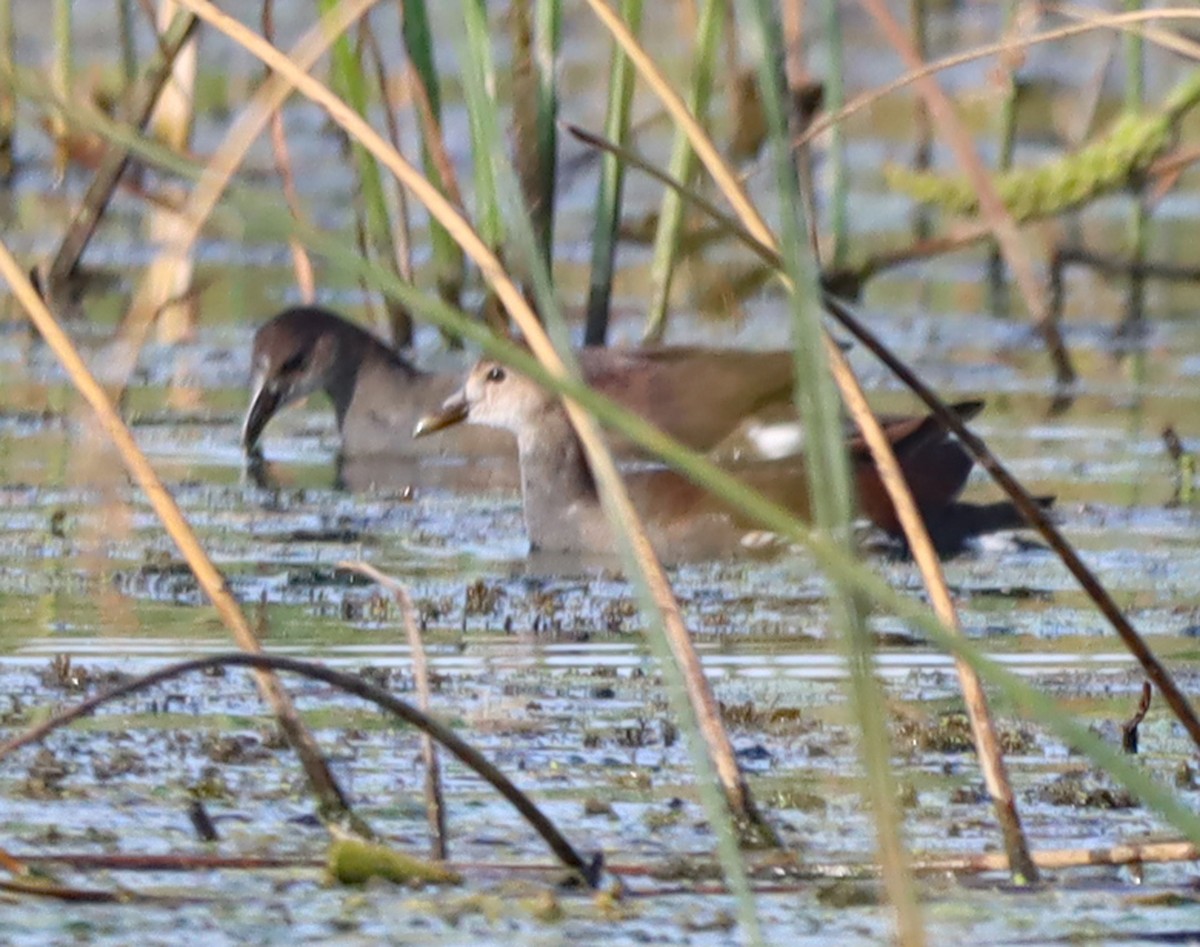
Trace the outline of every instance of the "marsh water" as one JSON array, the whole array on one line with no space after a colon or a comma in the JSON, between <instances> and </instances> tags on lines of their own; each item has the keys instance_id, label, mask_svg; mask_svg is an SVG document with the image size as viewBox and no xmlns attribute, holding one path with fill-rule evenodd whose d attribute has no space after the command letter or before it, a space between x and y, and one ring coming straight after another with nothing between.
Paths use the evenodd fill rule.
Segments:
<instances>
[{"instance_id":1,"label":"marsh water","mask_svg":"<svg viewBox=\"0 0 1200 947\"><path fill-rule=\"evenodd\" d=\"M337 566L364 559L403 581L415 599L435 678L434 706L540 801L578 847L617 866L655 866L660 877L627 876L628 899L607 907L510 866L552 862L534 835L471 774L446 765L452 858L509 867L479 872L461 892L327 886L318 867L194 874L90 872L75 882L153 895L138 905L64 905L0 896L4 943L246 942L250 943L619 939L623 942L724 943L737 936L727 895L694 892L693 865L710 861L713 844L628 585L613 566L528 558L518 497L509 486L480 486L478 462L443 456L378 470L355 492L339 487L336 426L322 397L282 413L266 431L267 485L248 479L238 444L253 327L296 297L286 246L258 238L251 219L235 235L217 228L200 244L198 322L190 340L147 345L123 408L135 435L257 624L267 649L365 671L407 696L413 679L400 616L387 594ZM1066 411L1051 412L1051 366L1017 305L997 307L987 287L987 251L972 250L883 274L868 283L861 307L873 328L947 398L985 397L989 405L973 427L1034 492L1056 494L1059 523L1189 694L1200 691L1200 512L1184 499L1160 434L1170 424L1189 448L1200 435L1200 288L1149 281L1144 329L1133 344L1117 335L1127 292L1123 281L1073 269L1066 282L1065 335L1082 378ZM147 504L94 429L57 363L5 296L0 337L0 726L6 734L120 676L233 646ZM0 772L0 846L17 855L186 852L323 858L326 842L292 755L280 747L247 674L183 680L113 707L9 760ZM674 585L758 797L806 865L870 863L874 829L858 795L856 747L820 569L799 550L673 569ZM1116 743L1142 689L1140 672L1054 556L1029 538L988 542L945 565L968 634ZM931 874L921 885L931 943L1183 942L1200 937L1194 865L1063 872L1032 892ZM962 742L937 739L960 707L952 664L899 621L879 613L879 670L889 698L909 843L919 858L997 850L1000 841L973 757ZM1000 709L1022 815L1034 849L1134 843L1170 834L1164 822L1115 788L1055 736ZM426 848L418 736L320 684L297 682L293 688L359 811L384 835L417 852ZM753 347L787 345L789 317L776 290L737 299L723 292L750 263L735 249L712 247L681 271L669 340ZM865 251L911 240L910 205L884 189L879 164L909 159L912 143L885 104L848 127L853 242ZM827 880L758 896L759 915L774 943L879 943L892 923L869 883L848 900ZM0 202L6 243L31 259L50 253L88 179L80 170L54 182L47 140L32 128L19 138L20 177ZM116 287L88 298L69 332L99 372L116 321L152 249L142 232L142 204L119 197L86 261L115 271ZM337 140L310 106L290 105L286 117L303 200L324 226L349 232L352 180ZM1077 44L1073 69L1049 49L1034 50L1021 73L1048 103L1023 113L1018 161L1038 161L1066 128L1077 81L1104 60L1108 47L1097 38ZM555 269L565 304L577 309L585 292L595 163L567 141ZM215 99L198 115L194 151L211 152L256 68L221 39L203 37L201 83ZM1194 749L1159 700L1141 728L1141 765L1199 805ZM571 61L565 117L598 128L602 104L585 93L608 48L583 9L565 22ZM1130 202L1114 197L1030 239L1040 252L1056 241L1116 252L1123 244ZM1197 181L1186 175L1153 215L1152 257L1191 265ZM613 335L636 339L650 251L633 241L622 245ZM851 22L856 88L889 79L895 62L863 24ZM861 350L850 353L879 410L905 410L914 404ZM670 131L648 97L638 99L639 149L662 159ZM975 7L935 18L947 50L991 27ZM436 331L421 326L413 357L423 365L464 370L472 354L446 352ZM78 20L82 62L111 63L110 24ZM28 63L45 62L48 32L17 4L19 47ZM335 273L320 273L321 301L356 315L362 291ZM917 570L905 559L875 552L869 561L895 586L921 595ZM986 106L985 63L948 74L947 87ZM196 841L186 809L199 796L218 824L220 842ZM466 177L470 153L462 110L452 106L447 121L455 158ZM656 187L634 175L627 185L632 216L654 209ZM247 178L273 188L269 149L254 151ZM390 45L396 33L389 9L375 27ZM969 496L998 496L977 472ZM1151 99L1175 77L1151 72ZM284 40L304 24L281 19ZM769 208L768 182L753 186Z\"/></svg>"}]
</instances>

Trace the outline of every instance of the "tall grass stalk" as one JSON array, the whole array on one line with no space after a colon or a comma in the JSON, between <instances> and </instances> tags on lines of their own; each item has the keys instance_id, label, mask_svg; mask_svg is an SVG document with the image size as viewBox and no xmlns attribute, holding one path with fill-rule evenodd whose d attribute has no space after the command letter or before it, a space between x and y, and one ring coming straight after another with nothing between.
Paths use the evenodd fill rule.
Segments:
<instances>
[{"instance_id":1,"label":"tall grass stalk","mask_svg":"<svg viewBox=\"0 0 1200 947\"><path fill-rule=\"evenodd\" d=\"M829 228L831 248L824 260L825 265L839 271L845 266L848 252L847 223L848 178L844 129L844 123L838 122L831 127L827 161L831 177L829 193ZM824 0L823 4L828 62L828 69L824 77L826 107L832 111L839 111L845 103L845 71L843 37L839 4L834 0Z\"/></svg>"},{"instance_id":2,"label":"tall grass stalk","mask_svg":"<svg viewBox=\"0 0 1200 947\"><path fill-rule=\"evenodd\" d=\"M1145 298L1145 278L1143 269L1149 240L1149 213L1145 197L1139 193L1131 206L1128 227L1128 242L1130 249L1130 271L1126 317L1123 326L1126 333L1136 337L1143 327ZM1124 35L1124 52L1126 69L1125 88L1125 110L1130 113L1139 113L1143 110L1145 96L1144 39L1138 31L1130 31ZM1124 7L1127 12L1139 12L1143 6L1142 0L1125 0Z\"/></svg>"},{"instance_id":3,"label":"tall grass stalk","mask_svg":"<svg viewBox=\"0 0 1200 947\"><path fill-rule=\"evenodd\" d=\"M429 25L428 12L424 0L397 0L402 21L401 37L410 65L409 78L422 120L418 123L421 133L421 161L426 174L440 191L458 201L457 187L448 161L435 160L435 154L445 155L444 143L441 139L441 107L440 78L435 65L434 52L435 46ZM439 222L430 221L429 231L435 282L442 299L452 304L459 303L464 281L464 262L462 250Z\"/></svg>"},{"instance_id":4,"label":"tall grass stalk","mask_svg":"<svg viewBox=\"0 0 1200 947\"><path fill-rule=\"evenodd\" d=\"M392 147L401 152L401 132L398 117L400 109L389 78L383 52L369 19L362 19L360 23L360 31L366 48L369 52L375 75L375 82L381 93L385 127ZM401 279L412 282L414 276L412 254L411 230L407 200L404 190L393 181L385 191L388 202L389 218L392 222L392 238L395 267Z\"/></svg>"},{"instance_id":5,"label":"tall grass stalk","mask_svg":"<svg viewBox=\"0 0 1200 947\"><path fill-rule=\"evenodd\" d=\"M505 237L505 228L497 194L493 158L489 152L487 126L494 118L498 108L495 96L496 76L490 40L487 5L485 0L461 0L469 56L481 56L479 62L463 62L464 76L473 68L481 73L480 82L464 82L464 93L471 131L475 200L475 217L479 234L489 249L494 252L501 251Z\"/></svg>"},{"instance_id":6,"label":"tall grass stalk","mask_svg":"<svg viewBox=\"0 0 1200 947\"><path fill-rule=\"evenodd\" d=\"M56 95L64 102L71 99L73 79L73 41L72 14L73 0L53 0L53 14L54 56L51 83ZM65 119L61 114L51 114L50 124L55 144L55 173L60 177L65 174L69 158Z\"/></svg>"},{"instance_id":7,"label":"tall grass stalk","mask_svg":"<svg viewBox=\"0 0 1200 947\"><path fill-rule=\"evenodd\" d=\"M933 145L933 132L928 110L923 99L918 98L913 102L914 149L913 166L916 171L927 171L932 165ZM913 43L923 61L929 57L927 0L909 0L909 14ZM926 239L932 234L932 210L924 205L918 205L913 212L913 223L914 237L918 242ZM840 126L841 121L833 123L832 127ZM835 114L840 111L831 109L830 112Z\"/></svg>"},{"instance_id":8,"label":"tall grass stalk","mask_svg":"<svg viewBox=\"0 0 1200 947\"><path fill-rule=\"evenodd\" d=\"M1015 149L1019 98L1019 86L1013 71L1013 64L1001 56L999 68L1003 85L1000 107L997 171L1002 172L1008 170L1012 164ZM1008 310L1005 288L1004 262L998 247L993 244L988 251L988 284L990 296L990 307L995 317L1003 316ZM1005 0L1004 19L1002 30L1004 36L1010 36L1017 28L1018 0Z\"/></svg>"},{"instance_id":9,"label":"tall grass stalk","mask_svg":"<svg viewBox=\"0 0 1200 947\"><path fill-rule=\"evenodd\" d=\"M364 243L372 255L393 265L396 257L392 239L387 203L378 166L373 158L353 139L350 143L358 178L364 215ZM332 85L361 115L366 116L369 103L369 84L361 61L350 38L343 35L334 42L332 54ZM412 325L407 313L400 307L389 307L387 318L376 327L383 337L400 346L410 344L412 336ZM318 7L324 15L338 5L338 0L318 0Z\"/></svg>"},{"instance_id":10,"label":"tall grass stalk","mask_svg":"<svg viewBox=\"0 0 1200 947\"><path fill-rule=\"evenodd\" d=\"M16 90L8 83L0 84L0 185L10 184L15 172L15 163L17 96ZM11 72L15 64L14 57L15 50L12 0L0 0L0 70Z\"/></svg>"},{"instance_id":11,"label":"tall grass stalk","mask_svg":"<svg viewBox=\"0 0 1200 947\"><path fill-rule=\"evenodd\" d=\"M671 287L677 260L684 213L683 199L677 191L668 188L662 199L654 241L650 273L651 297L642 339L646 342L661 342L666 329ZM712 93L713 77L719 50L720 28L727 15L727 3L723 0L702 0L695 33L691 80L687 101L689 111L702 121L707 114ZM694 152L686 134L677 129L667 172L686 187L694 178L697 164Z\"/></svg>"},{"instance_id":12,"label":"tall grass stalk","mask_svg":"<svg viewBox=\"0 0 1200 947\"><path fill-rule=\"evenodd\" d=\"M782 33L770 0L755 0L751 22L752 55L758 60L761 96L769 131L767 144L780 204L780 246L785 271L792 285L791 305L797 381L796 404L806 428L806 463L817 526L847 555L851 554L850 523L852 512L848 463L841 430L838 398L825 357L818 267L806 239L807 232L791 149L787 114ZM833 579L831 613L849 669L849 700L860 729L860 757L866 776L865 799L875 825L883 880L896 913L899 942L907 947L922 945L925 940L907 853L903 842L897 787L889 762L891 752L883 697L873 672L873 641L866 624L866 602L853 588Z\"/></svg>"},{"instance_id":13,"label":"tall grass stalk","mask_svg":"<svg viewBox=\"0 0 1200 947\"><path fill-rule=\"evenodd\" d=\"M585 345L602 345L606 342L617 246L624 173L623 166L614 154L606 154L601 159L600 180L595 204L590 281L586 308ZM609 69L609 90L604 132L607 139L622 145L628 134L635 75L626 55L620 47L614 46ZM642 15L642 0L621 0L619 14L622 20L635 35L640 31Z\"/></svg>"},{"instance_id":14,"label":"tall grass stalk","mask_svg":"<svg viewBox=\"0 0 1200 947\"><path fill-rule=\"evenodd\" d=\"M138 69L133 4L135 0L115 0L117 7L118 40L120 45L120 52L121 70L125 85L127 89L137 79Z\"/></svg>"},{"instance_id":15,"label":"tall grass stalk","mask_svg":"<svg viewBox=\"0 0 1200 947\"><path fill-rule=\"evenodd\" d=\"M546 260L552 259L555 186L557 95L553 73L560 22L559 3L550 0L531 0L514 0L509 12L512 37L512 111L514 164L521 186L524 202L529 211L540 249Z\"/></svg>"},{"instance_id":16,"label":"tall grass stalk","mask_svg":"<svg viewBox=\"0 0 1200 947\"><path fill-rule=\"evenodd\" d=\"M45 296L53 304L69 297L71 279L102 218L122 173L129 163L129 150L110 142L88 187L63 235L47 270L44 285ZM174 19L159 38L156 51L148 64L143 83L128 88L120 109L121 118L133 128L140 129L149 121L164 88L171 78L175 59L189 39L199 22L187 11L178 11Z\"/></svg>"},{"instance_id":17,"label":"tall grass stalk","mask_svg":"<svg viewBox=\"0 0 1200 947\"><path fill-rule=\"evenodd\" d=\"M534 0L534 53L538 90L537 133L540 172L546 184L542 198L541 228L542 250L547 261L552 261L557 180L557 140L558 98L556 69L562 32L562 0Z\"/></svg>"},{"instance_id":18,"label":"tall grass stalk","mask_svg":"<svg viewBox=\"0 0 1200 947\"><path fill-rule=\"evenodd\" d=\"M291 214L298 219L305 215L295 183L283 111L277 108L271 116L269 133L281 190ZM305 247L293 237L288 240L299 297L305 304L312 304L316 298L315 274L311 259ZM274 44L274 0L263 0L261 22L263 37L269 43ZM270 79L268 71L264 79Z\"/></svg>"}]
</instances>

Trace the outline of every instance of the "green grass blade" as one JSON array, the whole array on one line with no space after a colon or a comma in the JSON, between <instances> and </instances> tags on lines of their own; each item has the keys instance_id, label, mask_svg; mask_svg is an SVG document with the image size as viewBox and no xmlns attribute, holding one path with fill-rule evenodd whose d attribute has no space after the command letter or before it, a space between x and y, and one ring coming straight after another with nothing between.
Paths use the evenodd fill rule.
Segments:
<instances>
[{"instance_id":1,"label":"green grass blade","mask_svg":"<svg viewBox=\"0 0 1200 947\"><path fill-rule=\"evenodd\" d=\"M615 155L606 152L601 160L600 182L595 206L590 283L586 311L585 345L603 345L606 340L617 244L624 173L623 166ZM607 140L624 144L628 135L630 111L635 80L635 73L624 52L614 45L610 66L609 92L604 134ZM622 0L619 14L634 34L639 33L642 15L642 0Z\"/></svg>"}]
</instances>

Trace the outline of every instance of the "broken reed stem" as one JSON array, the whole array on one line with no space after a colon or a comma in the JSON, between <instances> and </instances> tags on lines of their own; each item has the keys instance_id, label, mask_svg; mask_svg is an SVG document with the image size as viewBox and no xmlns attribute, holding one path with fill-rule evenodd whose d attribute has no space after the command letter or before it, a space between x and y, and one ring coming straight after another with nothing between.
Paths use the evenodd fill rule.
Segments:
<instances>
[{"instance_id":1,"label":"broken reed stem","mask_svg":"<svg viewBox=\"0 0 1200 947\"><path fill-rule=\"evenodd\" d=\"M886 436L866 400L865 395L841 349L824 333L827 356L844 402L867 443L874 463L895 509L938 619L956 634L962 635L961 623L946 583L940 560L932 544L929 533ZM976 671L960 657L955 656L955 664L974 739L976 752L1001 830L1014 883L1036 883L1038 872L1030 854L984 689Z\"/></svg>"},{"instance_id":2,"label":"broken reed stem","mask_svg":"<svg viewBox=\"0 0 1200 947\"><path fill-rule=\"evenodd\" d=\"M575 871L592 887L597 886L601 869L599 860L585 861L540 809L502 772L450 728L387 691L356 676L309 661L282 656L243 652L211 656L170 665L126 681L60 712L0 745L0 761L24 746L41 741L50 733L82 717L90 715L100 706L188 674L214 668L240 666L263 672L284 671L322 682L377 705L405 722L430 734L465 765L476 772L511 803L547 843L556 856L568 867Z\"/></svg>"},{"instance_id":3,"label":"broken reed stem","mask_svg":"<svg viewBox=\"0 0 1200 947\"><path fill-rule=\"evenodd\" d=\"M107 143L104 155L82 200L64 234L46 275L46 296L52 303L67 285L90 241L112 196L120 177L130 161L130 148L114 141ZM131 88L128 102L120 112L132 128L143 129L149 121L163 88L171 78L175 59L193 34L198 21L190 13L180 12L166 29L142 83Z\"/></svg>"},{"instance_id":4,"label":"broken reed stem","mask_svg":"<svg viewBox=\"0 0 1200 947\"><path fill-rule=\"evenodd\" d=\"M272 150L286 203L293 218L298 221L304 220L304 214L295 185L285 126L281 107L271 112L269 129ZM315 279L312 263L307 251L300 240L293 236L287 239L300 298L304 302L310 304L315 301ZM269 42L274 42L274 0L264 0L261 21L264 38Z\"/></svg>"},{"instance_id":5,"label":"broken reed stem","mask_svg":"<svg viewBox=\"0 0 1200 947\"><path fill-rule=\"evenodd\" d=\"M1051 318L1045 295L1034 273L1031 260L1018 228L998 195L987 171L981 161L969 133L955 111L953 104L934 78L924 75L916 81L918 92L925 102L933 123L951 149L978 196L981 215L992 231L1008 266L1014 277L1035 327L1042 336L1054 367L1058 384L1067 387L1075 378L1075 373L1057 324ZM881 28L890 44L910 70L919 70L926 65L911 41L882 0L860 0Z\"/></svg>"},{"instance_id":6,"label":"broken reed stem","mask_svg":"<svg viewBox=\"0 0 1200 947\"><path fill-rule=\"evenodd\" d=\"M272 67L304 95L326 110L332 119L387 167L452 235L479 268L483 276L522 332L534 355L553 376L566 377L568 371L531 308L498 259L443 194L396 151L352 109L275 48L205 0L179 0L183 5ZM610 510L623 525L648 573L647 582L661 610L671 650L685 677L689 697L730 808L738 818L766 834L772 834L754 804L719 714L718 706L686 628L664 572L654 555L595 421L568 398L565 405L597 480L617 487L612 493L606 492Z\"/></svg>"},{"instance_id":7,"label":"broken reed stem","mask_svg":"<svg viewBox=\"0 0 1200 947\"><path fill-rule=\"evenodd\" d=\"M100 424L197 579L240 648L253 653L261 652L260 644L222 576L204 550L185 517L143 453L130 432L71 341L34 289L5 244L0 240L0 273L69 376L71 381L95 413ZM317 798L322 815L328 819L352 821L360 831L367 828L352 817L347 800L278 678L265 670L255 675L262 695L276 717L280 727L297 754Z\"/></svg>"},{"instance_id":8,"label":"broken reed stem","mask_svg":"<svg viewBox=\"0 0 1200 947\"><path fill-rule=\"evenodd\" d=\"M361 561L343 561L336 564L341 568L356 572L381 585L391 592L401 611L407 641L411 651L412 667L419 709L427 715L430 711L431 695L427 657L415 617L415 611L409 591L400 581ZM444 862L448 857L448 848L445 805L441 782L440 765L434 740L428 732L422 732L422 756L426 770L425 787L427 819L431 834L431 857Z\"/></svg>"}]
</instances>

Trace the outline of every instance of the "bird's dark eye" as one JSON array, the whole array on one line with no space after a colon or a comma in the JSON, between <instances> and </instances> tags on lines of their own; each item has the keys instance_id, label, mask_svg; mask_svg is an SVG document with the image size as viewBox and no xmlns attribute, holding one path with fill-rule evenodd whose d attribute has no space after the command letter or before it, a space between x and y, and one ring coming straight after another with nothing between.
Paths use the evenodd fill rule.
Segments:
<instances>
[{"instance_id":1,"label":"bird's dark eye","mask_svg":"<svg viewBox=\"0 0 1200 947\"><path fill-rule=\"evenodd\" d=\"M492 382L499 382L504 380L507 374L502 366L494 366L488 370L486 377L487 381Z\"/></svg>"},{"instance_id":2,"label":"bird's dark eye","mask_svg":"<svg viewBox=\"0 0 1200 947\"><path fill-rule=\"evenodd\" d=\"M305 365L306 360L304 352L299 352L286 360L280 367L280 373L285 374L289 374L301 371Z\"/></svg>"}]
</instances>

